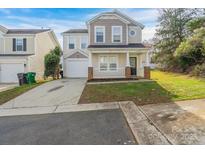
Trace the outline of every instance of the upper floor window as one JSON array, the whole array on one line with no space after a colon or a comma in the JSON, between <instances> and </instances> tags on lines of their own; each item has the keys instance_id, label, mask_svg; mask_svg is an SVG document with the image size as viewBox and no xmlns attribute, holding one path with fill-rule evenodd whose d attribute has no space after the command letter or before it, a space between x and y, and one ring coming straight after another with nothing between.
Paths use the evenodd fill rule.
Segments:
<instances>
[{"instance_id":1,"label":"upper floor window","mask_svg":"<svg viewBox=\"0 0 205 154\"><path fill-rule=\"evenodd\" d=\"M81 49L86 49L88 44L88 37L86 36L82 36L81 39Z\"/></svg>"},{"instance_id":2,"label":"upper floor window","mask_svg":"<svg viewBox=\"0 0 205 154\"><path fill-rule=\"evenodd\" d=\"M114 43L118 43L122 42L122 27L120 26L112 26L112 42Z\"/></svg>"},{"instance_id":3,"label":"upper floor window","mask_svg":"<svg viewBox=\"0 0 205 154\"><path fill-rule=\"evenodd\" d=\"M26 39L24 38L14 38L13 41L13 51L26 51Z\"/></svg>"},{"instance_id":4,"label":"upper floor window","mask_svg":"<svg viewBox=\"0 0 205 154\"><path fill-rule=\"evenodd\" d=\"M105 27L100 26L96 26L98 27L95 27L95 42L98 43L104 43L105 41Z\"/></svg>"},{"instance_id":5,"label":"upper floor window","mask_svg":"<svg viewBox=\"0 0 205 154\"><path fill-rule=\"evenodd\" d=\"M75 49L75 38L70 36L69 37L69 44L68 45L69 49Z\"/></svg>"}]
</instances>

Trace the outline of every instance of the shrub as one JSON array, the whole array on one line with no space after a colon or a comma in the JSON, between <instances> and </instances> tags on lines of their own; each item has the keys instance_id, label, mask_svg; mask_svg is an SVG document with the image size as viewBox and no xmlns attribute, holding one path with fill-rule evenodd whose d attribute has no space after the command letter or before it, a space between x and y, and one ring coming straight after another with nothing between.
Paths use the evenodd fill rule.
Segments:
<instances>
[{"instance_id":1,"label":"shrub","mask_svg":"<svg viewBox=\"0 0 205 154\"><path fill-rule=\"evenodd\" d=\"M193 35L193 36L181 43L179 47L177 48L176 53L175 55L179 62L179 64L183 69L185 71L191 67L196 65L199 64L199 65L205 62L205 43L204 39L205 35L205 28L201 28L194 31L196 32Z\"/></svg>"},{"instance_id":2,"label":"shrub","mask_svg":"<svg viewBox=\"0 0 205 154\"><path fill-rule=\"evenodd\" d=\"M192 75L196 76L205 77L205 63L204 63L200 65L196 65L192 71Z\"/></svg>"},{"instance_id":3,"label":"shrub","mask_svg":"<svg viewBox=\"0 0 205 154\"><path fill-rule=\"evenodd\" d=\"M51 52L45 56L44 62L45 64L45 71L44 73L45 77L52 76L54 80L55 78L56 80L56 76L58 79L59 74L58 76L59 72L58 74L59 70L59 66L60 60L61 51L59 47L54 48L56 49L51 50Z\"/></svg>"}]
</instances>

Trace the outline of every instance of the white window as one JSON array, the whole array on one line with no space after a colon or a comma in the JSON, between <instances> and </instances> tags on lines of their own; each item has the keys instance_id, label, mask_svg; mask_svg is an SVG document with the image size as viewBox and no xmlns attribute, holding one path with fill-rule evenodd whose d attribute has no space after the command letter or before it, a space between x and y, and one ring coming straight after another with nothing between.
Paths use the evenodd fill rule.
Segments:
<instances>
[{"instance_id":1,"label":"white window","mask_svg":"<svg viewBox=\"0 0 205 154\"><path fill-rule=\"evenodd\" d=\"M117 69L117 57L115 56L100 56L100 71L116 71Z\"/></svg>"},{"instance_id":2,"label":"white window","mask_svg":"<svg viewBox=\"0 0 205 154\"><path fill-rule=\"evenodd\" d=\"M69 42L68 47L70 49L75 49L75 38L71 36L69 36L68 40L69 38Z\"/></svg>"},{"instance_id":3,"label":"white window","mask_svg":"<svg viewBox=\"0 0 205 154\"><path fill-rule=\"evenodd\" d=\"M16 51L23 51L23 47L24 43L23 45L23 39L21 38L17 38L16 41Z\"/></svg>"},{"instance_id":4,"label":"white window","mask_svg":"<svg viewBox=\"0 0 205 154\"><path fill-rule=\"evenodd\" d=\"M120 26L112 26L112 42L114 43L118 43L122 42L122 27Z\"/></svg>"},{"instance_id":5,"label":"white window","mask_svg":"<svg viewBox=\"0 0 205 154\"><path fill-rule=\"evenodd\" d=\"M104 43L105 41L105 27L100 26L96 26L98 27L95 27L95 42L98 43Z\"/></svg>"},{"instance_id":6,"label":"white window","mask_svg":"<svg viewBox=\"0 0 205 154\"><path fill-rule=\"evenodd\" d=\"M133 29L132 28L129 32L129 34L131 37L135 37L136 35L136 31Z\"/></svg>"},{"instance_id":7,"label":"white window","mask_svg":"<svg viewBox=\"0 0 205 154\"><path fill-rule=\"evenodd\" d=\"M81 49L86 49L88 44L88 37L86 36L82 36L81 39Z\"/></svg>"}]
</instances>

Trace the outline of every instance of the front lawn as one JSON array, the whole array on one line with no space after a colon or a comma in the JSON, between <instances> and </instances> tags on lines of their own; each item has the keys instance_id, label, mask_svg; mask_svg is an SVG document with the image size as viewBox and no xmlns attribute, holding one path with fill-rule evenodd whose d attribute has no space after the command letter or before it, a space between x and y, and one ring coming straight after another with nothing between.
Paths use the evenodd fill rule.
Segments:
<instances>
[{"instance_id":1,"label":"front lawn","mask_svg":"<svg viewBox=\"0 0 205 154\"><path fill-rule=\"evenodd\" d=\"M87 85L84 90L80 100L80 103L97 103L104 102L123 101L131 100L133 101L139 105L162 102L170 102L170 95L166 90L161 87L155 82L153 80L153 82L125 83L105 84L91 85Z\"/></svg>"},{"instance_id":2,"label":"front lawn","mask_svg":"<svg viewBox=\"0 0 205 154\"><path fill-rule=\"evenodd\" d=\"M28 85L30 84L26 84L22 86L16 87L12 89L1 92L0 93L0 105L1 105L14 98L24 93L29 90L34 88L44 83L45 82L41 82L37 83Z\"/></svg>"},{"instance_id":3,"label":"front lawn","mask_svg":"<svg viewBox=\"0 0 205 154\"><path fill-rule=\"evenodd\" d=\"M205 79L193 77L187 76L189 75L184 75L175 73L171 73L158 71L152 71L151 76L152 79L154 80L161 86L172 94L172 100L176 101L177 100L185 100L194 99L205 98Z\"/></svg>"},{"instance_id":4,"label":"front lawn","mask_svg":"<svg viewBox=\"0 0 205 154\"><path fill-rule=\"evenodd\" d=\"M124 83L107 84L89 85L86 86L80 99L79 103L96 103L105 102L122 101L133 100L136 104L141 105L155 103L164 103L179 100L205 98L205 80L178 74L161 72L162 71L151 71L152 82Z\"/></svg>"}]
</instances>

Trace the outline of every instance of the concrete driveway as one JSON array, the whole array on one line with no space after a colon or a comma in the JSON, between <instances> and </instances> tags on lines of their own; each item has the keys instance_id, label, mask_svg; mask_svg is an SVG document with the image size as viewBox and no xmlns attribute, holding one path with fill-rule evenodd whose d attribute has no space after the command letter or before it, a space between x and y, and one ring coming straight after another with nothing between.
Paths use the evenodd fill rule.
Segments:
<instances>
[{"instance_id":1,"label":"concrete driveway","mask_svg":"<svg viewBox=\"0 0 205 154\"><path fill-rule=\"evenodd\" d=\"M63 79L61 80L57 80L46 83L31 90L8 102L0 106L0 109L11 108L15 108L42 107L51 106L66 105L70 105L77 104L85 85L86 81L86 79Z\"/></svg>"},{"instance_id":2,"label":"concrete driveway","mask_svg":"<svg viewBox=\"0 0 205 154\"><path fill-rule=\"evenodd\" d=\"M0 144L135 144L134 138L126 122L122 113L119 109L114 109L116 110L90 111L83 112L61 113L50 114L38 115L26 116L4 117L0 117Z\"/></svg>"},{"instance_id":3,"label":"concrete driveway","mask_svg":"<svg viewBox=\"0 0 205 154\"><path fill-rule=\"evenodd\" d=\"M13 88L18 86L19 85L14 83L8 84L6 84L0 83L0 92L2 92Z\"/></svg>"}]
</instances>

